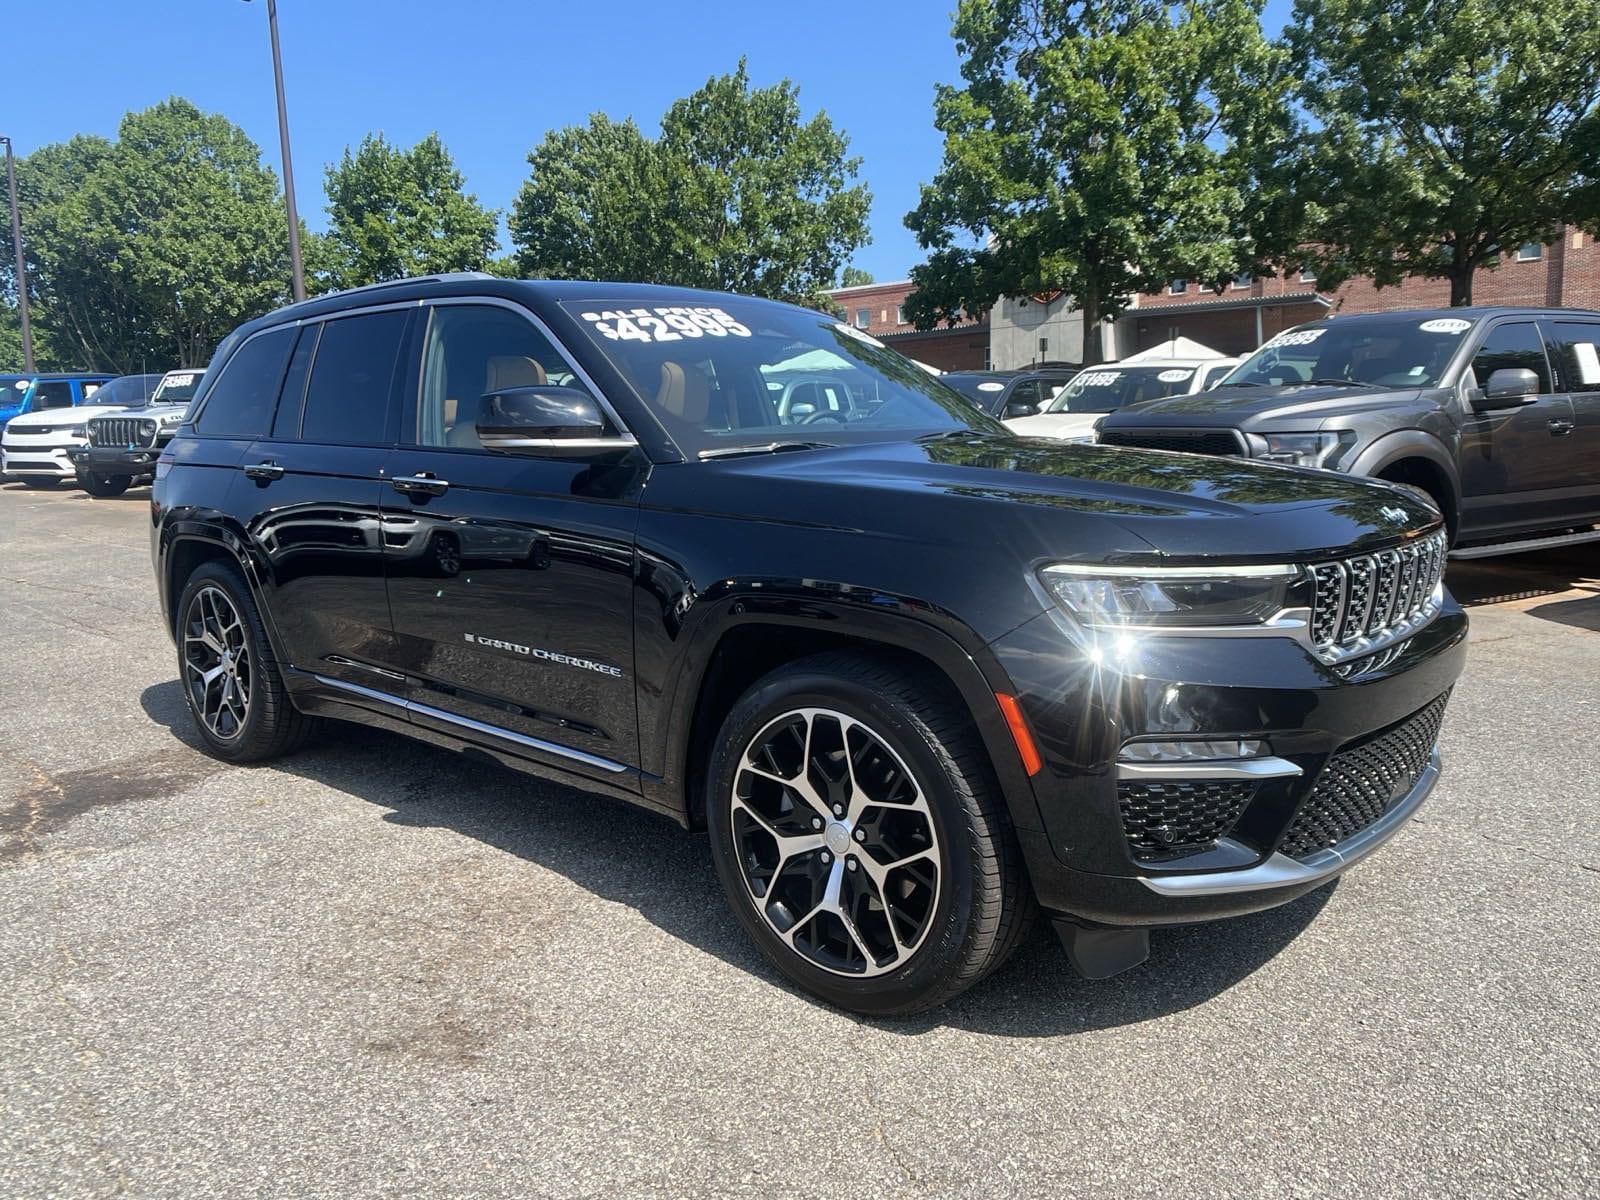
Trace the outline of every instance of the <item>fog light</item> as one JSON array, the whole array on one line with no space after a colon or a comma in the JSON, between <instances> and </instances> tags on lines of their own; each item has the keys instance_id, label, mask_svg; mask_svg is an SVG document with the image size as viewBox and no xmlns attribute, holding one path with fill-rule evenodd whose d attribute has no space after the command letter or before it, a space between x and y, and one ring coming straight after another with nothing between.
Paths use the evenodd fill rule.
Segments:
<instances>
[{"instance_id":1,"label":"fog light","mask_svg":"<svg viewBox=\"0 0 1600 1200\"><path fill-rule=\"evenodd\" d=\"M1208 740L1137 741L1126 744L1120 752L1119 761L1133 763L1159 763L1225 761L1263 757L1270 753L1269 746L1262 740L1224 739Z\"/></svg>"}]
</instances>

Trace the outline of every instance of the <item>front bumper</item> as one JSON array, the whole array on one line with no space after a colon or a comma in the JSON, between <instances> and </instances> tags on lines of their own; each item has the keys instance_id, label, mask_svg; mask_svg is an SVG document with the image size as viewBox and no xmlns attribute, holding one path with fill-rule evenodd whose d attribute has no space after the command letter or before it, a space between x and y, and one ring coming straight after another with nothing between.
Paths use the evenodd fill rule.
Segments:
<instances>
[{"instance_id":1,"label":"front bumper","mask_svg":"<svg viewBox=\"0 0 1600 1200\"><path fill-rule=\"evenodd\" d=\"M0 474L17 476L46 477L68 479L75 477L76 470L71 458L72 445L53 446L7 446L0 453Z\"/></svg>"},{"instance_id":2,"label":"front bumper","mask_svg":"<svg viewBox=\"0 0 1600 1200\"><path fill-rule=\"evenodd\" d=\"M1360 753L1375 734L1405 726L1448 694L1465 662L1466 616L1449 598L1435 619L1405 642L1365 662L1329 667L1289 638L1161 637L1134 647L1124 662L1091 662L1070 644L1050 613L1028 623L992 646L1017 695L1044 763L1032 782L1040 828L1018 830L1041 905L1099 925L1152 925L1194 922L1248 913L1282 904L1324 884L1393 837L1432 791L1440 772L1432 735L1413 763L1414 776L1395 771L1391 780L1406 791L1383 802L1381 813L1330 846L1291 845L1293 833L1335 756ZM1163 855L1140 843L1125 806L1131 771L1117 762L1125 741L1153 737L1205 739L1247 738L1267 741L1272 765L1261 779L1252 779L1234 816L1214 841ZM1186 766L1168 777L1195 781L1206 769Z\"/></svg>"},{"instance_id":3,"label":"front bumper","mask_svg":"<svg viewBox=\"0 0 1600 1200\"><path fill-rule=\"evenodd\" d=\"M159 447L100 447L86 445L74 448L71 455L75 471L111 475L126 475L135 476L152 475L161 452Z\"/></svg>"}]
</instances>

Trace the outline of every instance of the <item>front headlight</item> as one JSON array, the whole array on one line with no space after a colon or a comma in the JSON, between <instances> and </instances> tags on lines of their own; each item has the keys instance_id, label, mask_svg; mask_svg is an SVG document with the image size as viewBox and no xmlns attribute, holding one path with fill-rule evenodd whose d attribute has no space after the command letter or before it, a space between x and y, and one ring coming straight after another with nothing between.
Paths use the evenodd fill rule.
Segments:
<instances>
[{"instance_id":1,"label":"front headlight","mask_svg":"<svg viewBox=\"0 0 1600 1200\"><path fill-rule=\"evenodd\" d=\"M146 419L141 421L138 428L141 436L148 438L155 435L157 428L157 423L153 420Z\"/></svg>"},{"instance_id":2,"label":"front headlight","mask_svg":"<svg viewBox=\"0 0 1600 1200\"><path fill-rule=\"evenodd\" d=\"M1082 624L1095 627L1146 627L1171 628L1262 625L1294 604L1293 592L1303 576L1302 568L1288 564L1187 567L1116 568L1097 565L1055 564L1040 569L1039 578L1049 595Z\"/></svg>"},{"instance_id":3,"label":"front headlight","mask_svg":"<svg viewBox=\"0 0 1600 1200\"><path fill-rule=\"evenodd\" d=\"M1308 467L1326 468L1335 465L1344 447L1353 443L1353 435L1347 436L1336 432L1250 434L1248 438L1251 456L1259 460Z\"/></svg>"}]
</instances>

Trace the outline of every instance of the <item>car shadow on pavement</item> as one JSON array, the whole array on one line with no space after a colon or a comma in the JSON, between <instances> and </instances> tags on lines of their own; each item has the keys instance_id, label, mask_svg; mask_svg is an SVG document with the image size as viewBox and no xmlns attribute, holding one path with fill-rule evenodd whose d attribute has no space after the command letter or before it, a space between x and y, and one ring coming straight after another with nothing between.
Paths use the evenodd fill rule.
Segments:
<instances>
[{"instance_id":1,"label":"car shadow on pavement","mask_svg":"<svg viewBox=\"0 0 1600 1200\"><path fill-rule=\"evenodd\" d=\"M778 986L791 987L748 940L726 907L703 836L685 831L671 820L617 800L527 777L489 761L354 724L330 723L331 730L306 749L270 766L383 807L384 820L400 827L445 828L559 874L598 897L630 907L668 934ZM946 1026L1000 1036L1052 1036L1133 1024L1192 1008L1227 990L1275 957L1314 919L1333 892L1332 884L1282 908L1226 922L1156 931L1149 962L1112 980L1084 981L1071 969L1048 923L1042 920L1006 966L952 1003L929 1013L901 1020L852 1019L889 1032L915 1034ZM188 746L200 747L176 680L147 687L140 697L146 713Z\"/></svg>"}]
</instances>

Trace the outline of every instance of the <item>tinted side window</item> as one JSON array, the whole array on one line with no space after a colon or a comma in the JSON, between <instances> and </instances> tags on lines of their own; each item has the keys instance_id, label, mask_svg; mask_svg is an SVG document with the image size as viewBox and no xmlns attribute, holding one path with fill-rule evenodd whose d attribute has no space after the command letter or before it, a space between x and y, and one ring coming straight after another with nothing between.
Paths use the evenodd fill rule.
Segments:
<instances>
[{"instance_id":1,"label":"tinted side window","mask_svg":"<svg viewBox=\"0 0 1600 1200\"><path fill-rule=\"evenodd\" d=\"M282 393L272 431L274 438L298 438L307 379L322 325L309 325L302 328L289 361L282 388Z\"/></svg>"},{"instance_id":2,"label":"tinted side window","mask_svg":"<svg viewBox=\"0 0 1600 1200\"><path fill-rule=\"evenodd\" d=\"M1600 323L1588 322L1558 321L1554 326L1563 368L1565 387L1574 392L1600 391Z\"/></svg>"},{"instance_id":3,"label":"tinted side window","mask_svg":"<svg viewBox=\"0 0 1600 1200\"><path fill-rule=\"evenodd\" d=\"M73 402L71 381L41 381L35 385L32 409L38 411L57 408L70 407Z\"/></svg>"},{"instance_id":4,"label":"tinted side window","mask_svg":"<svg viewBox=\"0 0 1600 1200\"><path fill-rule=\"evenodd\" d=\"M392 386L411 311L394 310L325 322L318 344L305 397L301 436L306 441L342 444L380 444L391 440L388 429Z\"/></svg>"},{"instance_id":5,"label":"tinted side window","mask_svg":"<svg viewBox=\"0 0 1600 1200\"><path fill-rule=\"evenodd\" d=\"M1540 333L1533 323L1502 324L1492 330L1472 361L1472 371L1478 388L1485 388L1495 370L1523 368L1534 372L1539 381L1539 392L1546 393L1552 391L1551 374Z\"/></svg>"},{"instance_id":6,"label":"tinted side window","mask_svg":"<svg viewBox=\"0 0 1600 1200\"><path fill-rule=\"evenodd\" d=\"M256 437L265 434L270 426L285 363L297 331L291 327L272 330L254 337L238 349L210 389L196 421L196 431L207 435L229 437Z\"/></svg>"},{"instance_id":7,"label":"tinted side window","mask_svg":"<svg viewBox=\"0 0 1600 1200\"><path fill-rule=\"evenodd\" d=\"M1019 382L1006 398L1005 403L1007 407L1015 406L1040 405L1042 401L1040 383L1036 380L1026 380Z\"/></svg>"}]
</instances>

